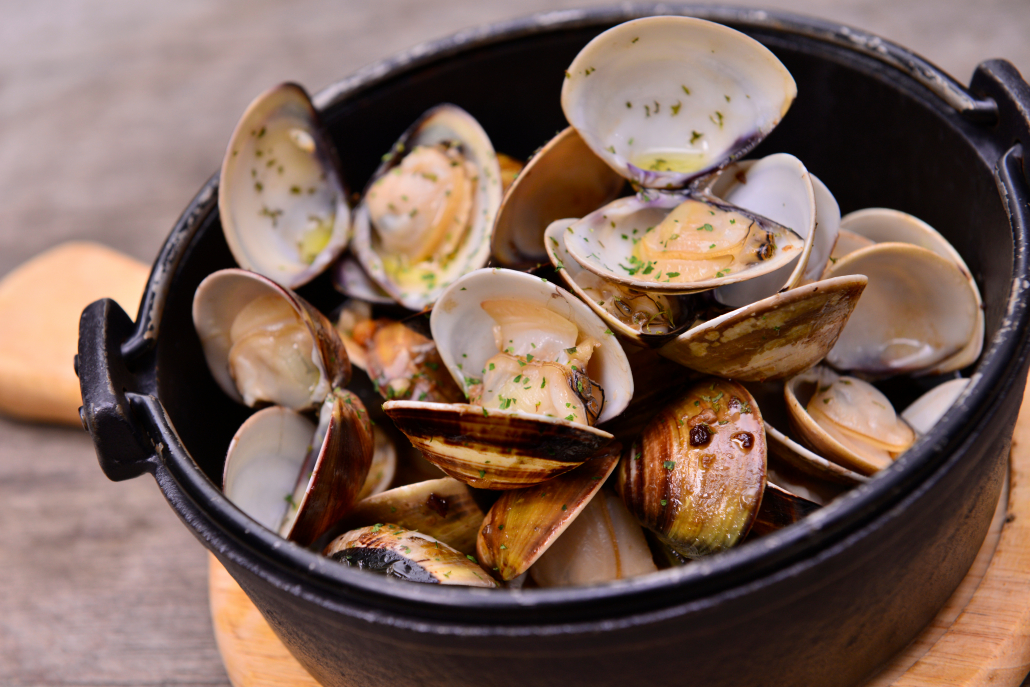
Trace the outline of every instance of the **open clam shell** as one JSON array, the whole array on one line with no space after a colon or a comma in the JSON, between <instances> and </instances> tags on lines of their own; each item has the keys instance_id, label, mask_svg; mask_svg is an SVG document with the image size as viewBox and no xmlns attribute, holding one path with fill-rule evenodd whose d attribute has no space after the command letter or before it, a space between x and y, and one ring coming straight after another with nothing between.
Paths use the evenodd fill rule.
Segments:
<instances>
[{"instance_id":1,"label":"open clam shell","mask_svg":"<svg viewBox=\"0 0 1030 687\"><path fill-rule=\"evenodd\" d=\"M344 345L335 329L325 316L299 296L266 277L240 269L226 269L212 273L200 283L194 297L192 315L209 369L221 389L234 400L251 406L266 402L301 410L318 407L331 389L345 387L351 377L351 367Z\"/></svg>"},{"instance_id":2,"label":"open clam shell","mask_svg":"<svg viewBox=\"0 0 1030 687\"><path fill-rule=\"evenodd\" d=\"M660 354L697 371L745 381L764 381L786 378L815 365L832 349L849 320L866 286L867 278L858 274L819 281L777 294L703 323L678 336L658 350Z\"/></svg>"},{"instance_id":3,"label":"open clam shell","mask_svg":"<svg viewBox=\"0 0 1030 687\"><path fill-rule=\"evenodd\" d=\"M879 243L858 250L841 258L827 269L826 277L863 274L868 276L869 284L837 343L827 356L827 362L838 370L852 371L874 378L906 373L925 374L941 368L943 362L954 357L977 339L982 316L978 293L966 274L952 261L930 250L906 243Z\"/></svg>"},{"instance_id":4,"label":"open clam shell","mask_svg":"<svg viewBox=\"0 0 1030 687\"><path fill-rule=\"evenodd\" d=\"M852 488L868 481L867 477L823 457L796 440L791 434L791 420L784 392L784 381L760 384L750 383L744 384L757 402L762 411L769 454L767 462L769 477L780 485L802 496L818 503L826 502L821 494L835 495L842 490ZM803 492L797 485L803 485L803 489L814 492L815 497ZM774 471L778 472L774 479Z\"/></svg>"},{"instance_id":5,"label":"open clam shell","mask_svg":"<svg viewBox=\"0 0 1030 687\"><path fill-rule=\"evenodd\" d=\"M696 18L663 16L628 21L598 35L580 51L566 72L561 101L565 116L594 152L622 176L647 188L682 188L693 179L747 153L777 125L796 96L796 86L789 72L770 51L753 39L731 28Z\"/></svg>"},{"instance_id":6,"label":"open clam shell","mask_svg":"<svg viewBox=\"0 0 1030 687\"><path fill-rule=\"evenodd\" d=\"M372 458L373 443L371 426L359 398L343 390L330 396L323 407L319 425L288 409L275 406L258 411L243 424L234 436L227 454L223 478L224 492L231 501L263 525L278 532L285 537L306 546L319 537L353 505L366 478Z\"/></svg>"},{"instance_id":7,"label":"open clam shell","mask_svg":"<svg viewBox=\"0 0 1030 687\"><path fill-rule=\"evenodd\" d=\"M298 84L284 83L261 94L247 108L233 132L221 168L218 193L219 212L225 238L238 264L293 289L304 284L326 269L347 244L350 230L350 214L334 148L322 131L317 115L306 92Z\"/></svg>"},{"instance_id":8,"label":"open clam shell","mask_svg":"<svg viewBox=\"0 0 1030 687\"><path fill-rule=\"evenodd\" d=\"M465 554L474 554L476 550L476 537L486 514L474 499L467 485L450 477L443 477L394 488L360 500L354 507L335 527L336 531L354 529L379 523L391 522L407 529L425 533L443 542Z\"/></svg>"},{"instance_id":9,"label":"open clam shell","mask_svg":"<svg viewBox=\"0 0 1030 687\"><path fill-rule=\"evenodd\" d=\"M811 174L796 157L782 152L757 160L746 160L733 163L720 172L709 190L711 194L734 206L738 206L790 228L805 240L802 251L794 260L775 271L756 278L719 288L715 293L716 300L731 307L740 307L803 283L817 280L824 269L837 236L840 220L839 206L825 185Z\"/></svg>"},{"instance_id":10,"label":"open clam shell","mask_svg":"<svg viewBox=\"0 0 1030 687\"><path fill-rule=\"evenodd\" d=\"M661 344L690 323L691 305L689 296L666 295L634 290L602 278L584 269L569 254L565 246L565 235L576 219L561 219L553 222L547 227L544 238L548 259L555 266L566 285L622 339L645 346Z\"/></svg>"},{"instance_id":11,"label":"open clam shell","mask_svg":"<svg viewBox=\"0 0 1030 687\"><path fill-rule=\"evenodd\" d=\"M941 374L958 370L976 361L982 351L984 335L984 320L982 300L978 287L969 269L959 253L938 231L925 222L907 213L885 208L867 208L850 213L841 220L841 229L857 239L835 251L835 257L840 258L861 247L858 242L884 243L891 242L907 243L925 248L953 262L965 277L978 305L977 321L974 325L974 335L962 349L924 373L928 375Z\"/></svg>"},{"instance_id":12,"label":"open clam shell","mask_svg":"<svg viewBox=\"0 0 1030 687\"><path fill-rule=\"evenodd\" d=\"M464 404L444 404L410 401L388 401L382 408L425 458L449 475L471 486L487 489L516 489L540 483L575 468L612 441L613 435L590 426L560 419L513 413Z\"/></svg>"},{"instance_id":13,"label":"open clam shell","mask_svg":"<svg viewBox=\"0 0 1030 687\"><path fill-rule=\"evenodd\" d=\"M604 403L594 424L600 424L616 416L625 409L633 395L633 378L625 353L611 330L583 302L561 287L535 276L503 269L483 269L469 274L453 284L441 297L430 318L430 326L442 360L453 377L467 394L471 386L483 378L489 359L501 352L493 334L498 322L482 307L485 302L524 304L543 309L574 325L581 339L591 339L600 344L594 351L585 367L586 375L603 389ZM549 358L540 351L548 350L556 343L542 334L537 338L531 321L518 342L512 343L513 354L530 362ZM555 419L537 415L539 419L546 421ZM518 412L531 418L535 415Z\"/></svg>"},{"instance_id":14,"label":"open clam shell","mask_svg":"<svg viewBox=\"0 0 1030 687\"><path fill-rule=\"evenodd\" d=\"M694 385L678 400L660 410L644 431L638 444L632 445L625 453L619 467L617 488L630 511L646 527L681 554L693 558L723 550L736 544L751 528L761 504L766 481L766 442L760 410L747 389L737 383L709 377Z\"/></svg>"},{"instance_id":15,"label":"open clam shell","mask_svg":"<svg viewBox=\"0 0 1030 687\"><path fill-rule=\"evenodd\" d=\"M496 571L496 576L505 581L511 580L528 570L579 514L601 487L618 463L622 446L616 442L606 447L602 453L593 457L574 470L536 486L507 492L492 506L480 528L476 544L477 556L485 567Z\"/></svg>"},{"instance_id":16,"label":"open clam shell","mask_svg":"<svg viewBox=\"0 0 1030 687\"><path fill-rule=\"evenodd\" d=\"M622 579L657 571L656 566L641 527L629 512L619 496L603 488L537 560L528 572L535 583L541 587L552 587L590 584Z\"/></svg>"},{"instance_id":17,"label":"open clam shell","mask_svg":"<svg viewBox=\"0 0 1030 687\"><path fill-rule=\"evenodd\" d=\"M584 217L573 225L565 238L566 251L584 268L605 279L637 290L669 294L695 293L755 278L784 267L802 253L805 241L792 230L767 219L709 197L664 192L646 191L631 197L618 199Z\"/></svg>"},{"instance_id":18,"label":"open clam shell","mask_svg":"<svg viewBox=\"0 0 1030 687\"><path fill-rule=\"evenodd\" d=\"M335 539L323 552L325 556L350 566L413 582L494 588L498 585L491 577L467 556L429 535L411 531L390 523L381 523L346 533Z\"/></svg>"},{"instance_id":19,"label":"open clam shell","mask_svg":"<svg viewBox=\"0 0 1030 687\"><path fill-rule=\"evenodd\" d=\"M487 134L473 117L456 105L442 104L426 112L402 136L376 173L355 213L352 250L369 276L387 293L408 309L421 310L433 304L441 293L459 276L485 265L490 255L491 230L502 198L501 174L496 154Z\"/></svg>"},{"instance_id":20,"label":"open clam shell","mask_svg":"<svg viewBox=\"0 0 1030 687\"><path fill-rule=\"evenodd\" d=\"M915 433L895 412L889 400L868 382L850 377L840 377L827 367L819 366L787 380L784 391L792 428L797 435L820 455L838 464L865 475L870 475L888 466L915 441Z\"/></svg>"},{"instance_id":21,"label":"open clam shell","mask_svg":"<svg viewBox=\"0 0 1030 687\"><path fill-rule=\"evenodd\" d=\"M593 153L573 127L568 127L543 146L530 160L505 195L496 219L492 237L493 255L500 264L509 267L524 267L547 261L543 234L550 222L563 217L581 217L615 199L625 185L625 180Z\"/></svg>"},{"instance_id":22,"label":"open clam shell","mask_svg":"<svg viewBox=\"0 0 1030 687\"><path fill-rule=\"evenodd\" d=\"M971 380L967 378L956 378L943 383L926 392L912 403L901 413L901 417L919 434L927 434L940 419L950 408L969 385Z\"/></svg>"}]
</instances>

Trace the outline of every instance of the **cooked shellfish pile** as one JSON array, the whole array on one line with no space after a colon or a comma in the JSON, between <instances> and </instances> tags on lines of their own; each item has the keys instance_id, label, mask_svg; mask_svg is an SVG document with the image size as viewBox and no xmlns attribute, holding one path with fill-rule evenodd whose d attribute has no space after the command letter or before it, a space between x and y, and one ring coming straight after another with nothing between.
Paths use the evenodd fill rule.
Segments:
<instances>
[{"instance_id":1,"label":"cooked shellfish pile","mask_svg":"<svg viewBox=\"0 0 1030 687\"><path fill-rule=\"evenodd\" d=\"M218 202L226 241L240 267L212 273L197 288L192 316L213 378L233 400L256 408L227 447L223 489L229 499L258 523L343 564L411 581L486 587L542 587L607 582L687 563L791 525L889 465L932 429L970 383L959 374L979 359L985 331L979 288L957 251L930 225L899 211L871 207L843 216L830 190L794 156L784 153L743 160L787 114L797 89L787 69L761 43L725 26L687 17L650 17L615 26L587 44L567 69L560 102L570 124L524 164L495 151L484 128L463 109L443 103L424 113L387 152L352 211L334 145L302 87L286 83L259 96L234 130L222 168ZM328 269L340 295L331 320L294 291ZM891 402L918 388L927 391L900 413Z\"/></svg>"}]
</instances>

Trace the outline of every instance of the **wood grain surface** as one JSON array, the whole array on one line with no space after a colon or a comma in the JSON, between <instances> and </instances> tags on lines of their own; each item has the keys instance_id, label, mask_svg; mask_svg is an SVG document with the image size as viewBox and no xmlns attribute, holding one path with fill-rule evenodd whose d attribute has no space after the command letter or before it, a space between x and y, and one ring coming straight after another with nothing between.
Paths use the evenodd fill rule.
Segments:
<instances>
[{"instance_id":1,"label":"wood grain surface","mask_svg":"<svg viewBox=\"0 0 1030 687\"><path fill-rule=\"evenodd\" d=\"M256 0L150 2L44 0L3 4L0 25L0 278L41 251L67 240L98 240L149 264L182 208L217 167L233 124L251 98L271 84L291 78L316 90L382 57L466 27L543 10L609 4L598 0L361 1L303 0L287 3ZM214 639L207 606L205 553L147 477L120 484L108 482L97 466L90 439L79 430L0 419L0 648L0 684L17 686L82 685L228 686ZM1030 74L1030 4L1025 0L907 0L781 0L775 3L738 0L734 4L786 9L867 29L914 49L965 82L982 59L1004 56Z\"/></svg>"}]
</instances>

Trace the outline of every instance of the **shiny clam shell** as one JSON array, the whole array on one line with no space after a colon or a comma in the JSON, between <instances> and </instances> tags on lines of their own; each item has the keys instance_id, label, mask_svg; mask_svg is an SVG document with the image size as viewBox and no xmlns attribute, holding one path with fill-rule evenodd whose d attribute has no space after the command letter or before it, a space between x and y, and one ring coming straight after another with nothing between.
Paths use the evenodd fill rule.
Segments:
<instances>
[{"instance_id":1,"label":"shiny clam shell","mask_svg":"<svg viewBox=\"0 0 1030 687\"><path fill-rule=\"evenodd\" d=\"M407 529L424 533L434 537L465 554L475 554L477 535L486 513L477 503L467 485L450 477L445 477L402 486L379 493L359 501L349 513L335 527L336 531L354 529L379 523L391 522Z\"/></svg>"},{"instance_id":2,"label":"shiny clam shell","mask_svg":"<svg viewBox=\"0 0 1030 687\"><path fill-rule=\"evenodd\" d=\"M868 276L868 286L836 344L827 356L827 362L836 369L855 372L874 378L906 373L926 374L965 349L977 338L982 315L978 294L965 273L953 262L930 250L906 243L879 243L858 250L841 258L826 270L827 277L862 274Z\"/></svg>"},{"instance_id":3,"label":"shiny clam shell","mask_svg":"<svg viewBox=\"0 0 1030 687\"><path fill-rule=\"evenodd\" d=\"M323 132L309 97L301 86L285 82L259 95L246 110L232 134L221 169L218 192L219 210L223 232L233 256L241 267L257 272L286 287L295 288L308 282L324 270L347 245L350 228L350 212L347 203L347 192L337 168L335 149Z\"/></svg>"},{"instance_id":4,"label":"shiny clam shell","mask_svg":"<svg viewBox=\"0 0 1030 687\"><path fill-rule=\"evenodd\" d=\"M793 230L713 198L676 193L646 191L633 196L616 200L573 223L565 239L566 250L579 265L602 278L637 290L667 294L689 294L750 280L784 267L802 253L805 243Z\"/></svg>"},{"instance_id":5,"label":"shiny clam shell","mask_svg":"<svg viewBox=\"0 0 1030 687\"><path fill-rule=\"evenodd\" d=\"M373 455L372 429L361 401L349 391L331 394L323 406L319 426L291 410L275 406L256 412L240 427L230 444L226 459L223 481L225 494L232 502L265 526L302 545L309 545L332 526L353 505L366 478Z\"/></svg>"},{"instance_id":6,"label":"shiny clam shell","mask_svg":"<svg viewBox=\"0 0 1030 687\"><path fill-rule=\"evenodd\" d=\"M430 535L411 531L390 523L385 523L363 528L349 532L335 539L323 552L325 556L350 566L413 582L493 588L498 586L487 573L465 555Z\"/></svg>"},{"instance_id":7,"label":"shiny clam shell","mask_svg":"<svg viewBox=\"0 0 1030 687\"><path fill-rule=\"evenodd\" d=\"M505 492L489 511L479 531L476 547L478 558L486 568L496 570L496 576L505 581L511 580L528 570L579 514L600 488L618 463L622 447L616 442L606 447L602 453L593 457L574 470L533 487Z\"/></svg>"},{"instance_id":8,"label":"shiny clam shell","mask_svg":"<svg viewBox=\"0 0 1030 687\"><path fill-rule=\"evenodd\" d=\"M490 236L502 195L501 173L496 154L487 134L473 117L456 105L442 104L424 113L399 140L376 173L355 213L352 249L368 276L399 303L412 310L421 310L433 304L442 292L457 278L486 264L490 254ZM376 192L375 184L386 175L400 170L405 156L419 146L439 145L457 146L464 158L475 166L467 225L455 239L451 252L445 255L432 254L426 259L410 262L406 256L388 254L369 210L368 195ZM399 235L412 232L403 222L416 219L417 207L410 212L400 213L393 232ZM438 184L434 174L423 172L420 178L427 183ZM441 245L451 246L446 238Z\"/></svg>"},{"instance_id":9,"label":"shiny clam shell","mask_svg":"<svg viewBox=\"0 0 1030 687\"><path fill-rule=\"evenodd\" d=\"M730 548L748 533L759 510L766 483L766 443L760 410L748 391L737 383L709 377L695 384L677 401L661 409L645 429L638 444L633 445L625 452L618 471L617 488L630 511L643 525L656 533L660 539L686 557L697 557Z\"/></svg>"},{"instance_id":10,"label":"shiny clam shell","mask_svg":"<svg viewBox=\"0 0 1030 687\"><path fill-rule=\"evenodd\" d=\"M858 240L834 250L835 257L841 257L861 247L860 242L871 242L875 243L896 242L907 243L925 248L952 262L965 277L978 305L977 321L974 325L974 334L964 348L923 373L928 375L941 374L958 370L976 361L982 351L984 335L984 320L982 299L977 285L969 269L959 253L939 232L925 222L907 213L885 208L867 208L847 214L841 221L841 229Z\"/></svg>"},{"instance_id":11,"label":"shiny clam shell","mask_svg":"<svg viewBox=\"0 0 1030 687\"><path fill-rule=\"evenodd\" d=\"M267 402L302 410L317 407L332 388L346 387L351 375L350 362L340 337L328 319L302 298L268 278L241 269L224 269L208 275L197 288L192 307L193 320L203 348L208 367L217 383L233 400L250 405Z\"/></svg>"},{"instance_id":12,"label":"shiny clam shell","mask_svg":"<svg viewBox=\"0 0 1030 687\"><path fill-rule=\"evenodd\" d=\"M522 302L540 306L575 324L582 336L589 336L601 344L591 357L586 369L587 375L604 389L604 405L596 422L601 423L623 412L633 395L633 380L626 354L612 332L584 303L564 289L539 277L503 269L484 269L468 274L452 285L441 297L430 318L432 333L441 357L454 379L468 393L472 380L482 376L488 359L499 352L493 333L496 322L480 305L487 300ZM538 416L543 421L551 419Z\"/></svg>"},{"instance_id":13,"label":"shiny clam shell","mask_svg":"<svg viewBox=\"0 0 1030 687\"><path fill-rule=\"evenodd\" d=\"M471 486L488 489L516 489L540 483L575 468L612 441L613 435L596 428L560 419L512 413L463 404L441 404L411 401L388 401L382 408L425 458L449 475Z\"/></svg>"},{"instance_id":14,"label":"shiny clam shell","mask_svg":"<svg viewBox=\"0 0 1030 687\"><path fill-rule=\"evenodd\" d=\"M777 125L796 96L796 86L789 72L770 51L753 39L733 29L697 18L661 16L628 21L598 35L580 51L566 72L561 101L566 117L594 152L622 176L642 186L652 188L682 188L693 179L747 153Z\"/></svg>"},{"instance_id":15,"label":"shiny clam shell","mask_svg":"<svg viewBox=\"0 0 1030 687\"><path fill-rule=\"evenodd\" d=\"M542 587L552 587L591 584L626 578L657 571L656 566L641 527L627 510L619 496L603 488L537 560L528 572L535 583Z\"/></svg>"},{"instance_id":16,"label":"shiny clam shell","mask_svg":"<svg viewBox=\"0 0 1030 687\"><path fill-rule=\"evenodd\" d=\"M889 400L869 383L853 378L841 378L827 367L819 366L787 380L784 391L792 428L797 436L814 449L818 455L861 474L870 475L886 467L915 440L915 434L895 412ZM842 384L838 393L831 393Z\"/></svg>"},{"instance_id":17,"label":"shiny clam shell","mask_svg":"<svg viewBox=\"0 0 1030 687\"><path fill-rule=\"evenodd\" d=\"M562 217L581 217L616 198L626 182L590 150L575 129L569 126L541 148L530 160L505 195L496 219L492 239L492 253L499 263L508 267L530 266L547 260L543 237L544 231L551 222Z\"/></svg>"}]
</instances>

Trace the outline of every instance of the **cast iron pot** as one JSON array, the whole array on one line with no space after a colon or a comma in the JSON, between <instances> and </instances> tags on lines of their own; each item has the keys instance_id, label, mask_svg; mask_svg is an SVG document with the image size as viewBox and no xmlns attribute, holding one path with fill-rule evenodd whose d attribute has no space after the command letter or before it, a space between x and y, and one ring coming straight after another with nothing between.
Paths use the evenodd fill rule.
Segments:
<instances>
[{"instance_id":1,"label":"cast iron pot","mask_svg":"<svg viewBox=\"0 0 1030 687\"><path fill-rule=\"evenodd\" d=\"M459 34L370 67L324 91L315 99L337 144L350 188L362 189L380 156L419 114L437 102L456 102L479 119L499 150L523 158L565 125L558 100L564 69L583 45L604 29L631 18L658 13L683 13L719 21L752 35L778 55L797 80L799 97L785 120L754 155L785 151L796 155L835 192L843 212L882 205L914 213L942 231L964 256L984 294L987 344L967 395L889 470L797 525L701 562L632 580L583 588L502 592L401 583L347 568L275 536L226 501L219 490L225 447L249 410L231 402L210 378L190 316L193 292L205 274L234 264L219 227L215 175L197 195L169 236L155 264L135 323L111 300L96 301L82 313L78 364L84 403L82 419L92 434L102 469L115 481L150 473L182 520L238 581L291 652L317 679L328 685L569 685L573 684L856 685L915 636L955 589L983 541L1002 487L1011 435L1027 372L1028 188L1022 145L1030 145L1030 89L1010 64L996 60L980 65L968 90L910 52L861 31L778 13L712 7L663 5L552 13ZM340 300L323 277L300 292L326 311Z\"/></svg>"}]
</instances>

